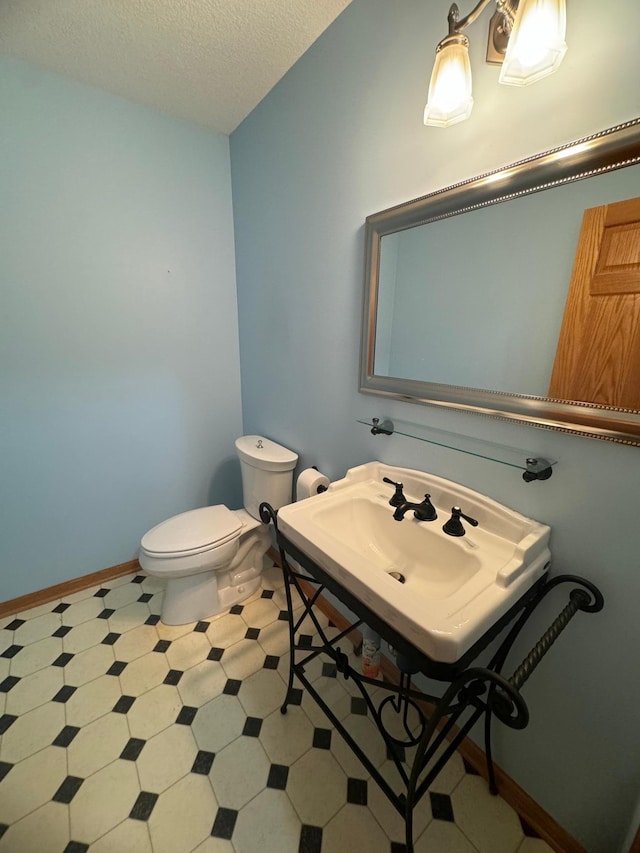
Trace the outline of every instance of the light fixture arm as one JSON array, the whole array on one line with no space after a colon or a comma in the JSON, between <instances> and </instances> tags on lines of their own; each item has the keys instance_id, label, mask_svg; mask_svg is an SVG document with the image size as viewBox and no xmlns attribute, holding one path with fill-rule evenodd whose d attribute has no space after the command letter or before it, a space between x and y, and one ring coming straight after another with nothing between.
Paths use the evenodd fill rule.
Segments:
<instances>
[{"instance_id":1,"label":"light fixture arm","mask_svg":"<svg viewBox=\"0 0 640 853\"><path fill-rule=\"evenodd\" d=\"M459 18L459 8L455 2L450 8L448 17L449 27L449 36L460 32L475 21L493 0L480 0L474 8L463 18ZM513 24L518 5L518 0L496 0L497 10L503 17L505 26L510 30Z\"/></svg>"}]
</instances>

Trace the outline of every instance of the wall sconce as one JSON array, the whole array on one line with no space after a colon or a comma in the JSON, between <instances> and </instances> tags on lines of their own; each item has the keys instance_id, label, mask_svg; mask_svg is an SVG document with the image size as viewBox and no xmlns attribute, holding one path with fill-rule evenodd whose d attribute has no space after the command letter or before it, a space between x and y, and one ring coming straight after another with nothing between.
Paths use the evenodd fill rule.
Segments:
<instances>
[{"instance_id":1,"label":"wall sconce","mask_svg":"<svg viewBox=\"0 0 640 853\"><path fill-rule=\"evenodd\" d=\"M566 11L565 0L496 0L497 8L490 21L486 61L492 64L502 64L498 82L509 85L525 86L553 73L559 66L565 54ZM479 17L492 0L481 0L467 16L460 18L458 6L454 3L450 8L448 17L449 34L438 43L429 88L428 99L424 114L424 125L446 127L468 118L473 106L471 73L468 48L470 40L461 32Z\"/></svg>"}]
</instances>

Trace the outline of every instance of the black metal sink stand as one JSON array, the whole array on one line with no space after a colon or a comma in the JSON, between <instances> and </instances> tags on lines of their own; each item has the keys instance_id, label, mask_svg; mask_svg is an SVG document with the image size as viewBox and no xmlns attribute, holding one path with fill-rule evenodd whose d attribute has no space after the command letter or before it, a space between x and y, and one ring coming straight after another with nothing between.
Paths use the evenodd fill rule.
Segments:
<instances>
[{"instance_id":1,"label":"black metal sink stand","mask_svg":"<svg viewBox=\"0 0 640 853\"><path fill-rule=\"evenodd\" d=\"M288 613L291 656L287 692L280 712L285 713L293 695L294 675L302 683L405 821L407 853L413 853L413 815L414 809L449 759L476 723L484 716L484 741L489 787L493 794L497 793L491 746L492 717L515 729L524 729L529 722L529 711L520 691L551 646L578 611L593 613L600 611L604 604L603 596L594 584L576 575L560 575L550 579L543 577L523 595L509 611L455 663L440 663L419 651L391 626L355 597L312 559L292 543L278 528L276 511L267 503L261 503L260 512L262 522L274 524L284 578ZM402 793L396 792L309 681L304 668L320 655L328 656L344 679L351 679L362 697L405 787ZM400 674L398 684L363 675L350 664L349 657L340 647L341 640L364 623L379 633L396 651ZM565 584L572 584L568 602L527 656L507 679L502 673L509 652L522 628L543 599L554 589ZM312 608L325 589L332 593L358 617L335 637L328 637ZM449 684L441 696L436 696L414 689L410 677L419 672L431 679ZM503 634L503 639L486 666L474 666L473 662L489 643ZM404 733L400 738L390 732L384 720L390 712L399 715ZM298 633L305 617L310 617L317 633L317 646L310 636ZM294 616L291 587L296 590L302 603L300 615ZM409 771L404 765L405 749L415 746L416 750ZM389 694L376 705L371 695L382 688ZM408 716L412 708L419 722L411 729ZM311 595L306 592L300 581L318 588ZM287 555L302 568L291 567Z\"/></svg>"}]
</instances>

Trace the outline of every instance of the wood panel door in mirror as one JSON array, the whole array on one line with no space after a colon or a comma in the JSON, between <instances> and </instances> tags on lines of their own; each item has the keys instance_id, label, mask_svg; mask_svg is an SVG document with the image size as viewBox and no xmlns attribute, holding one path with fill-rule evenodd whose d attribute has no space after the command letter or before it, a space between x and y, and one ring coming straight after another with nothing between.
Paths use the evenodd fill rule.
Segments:
<instances>
[{"instance_id":1,"label":"wood panel door in mirror","mask_svg":"<svg viewBox=\"0 0 640 853\"><path fill-rule=\"evenodd\" d=\"M549 389L549 396L556 399L582 401L635 410L640 409L640 197L591 209L585 211Z\"/></svg>"}]
</instances>

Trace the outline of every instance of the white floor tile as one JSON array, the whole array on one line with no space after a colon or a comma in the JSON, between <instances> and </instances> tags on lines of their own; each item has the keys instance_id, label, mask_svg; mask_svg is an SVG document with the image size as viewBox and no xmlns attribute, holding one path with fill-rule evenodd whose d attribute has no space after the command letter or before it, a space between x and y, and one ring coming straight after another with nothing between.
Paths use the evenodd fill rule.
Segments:
<instances>
[{"instance_id":1,"label":"white floor tile","mask_svg":"<svg viewBox=\"0 0 640 853\"><path fill-rule=\"evenodd\" d=\"M14 631L13 642L18 645L25 646L52 635L61 625L61 614L50 612L32 619L29 619Z\"/></svg>"},{"instance_id":2,"label":"white floor tile","mask_svg":"<svg viewBox=\"0 0 640 853\"><path fill-rule=\"evenodd\" d=\"M6 713L17 715L23 714L51 700L63 685L63 672L61 667L46 667L23 678L7 693L6 706Z\"/></svg>"},{"instance_id":3,"label":"white floor tile","mask_svg":"<svg viewBox=\"0 0 640 853\"><path fill-rule=\"evenodd\" d=\"M177 689L171 685L161 684L137 698L127 715L127 719L132 737L147 739L158 733L174 723L182 705Z\"/></svg>"},{"instance_id":4,"label":"white floor tile","mask_svg":"<svg viewBox=\"0 0 640 853\"><path fill-rule=\"evenodd\" d=\"M264 789L268 778L270 763L259 740L253 737L239 737L216 755L209 775L219 806L238 810Z\"/></svg>"},{"instance_id":5,"label":"white floor tile","mask_svg":"<svg viewBox=\"0 0 640 853\"><path fill-rule=\"evenodd\" d=\"M82 727L112 710L121 695L120 685L117 677L104 675L79 687L66 703L66 720L69 725Z\"/></svg>"},{"instance_id":6,"label":"white floor tile","mask_svg":"<svg viewBox=\"0 0 640 853\"><path fill-rule=\"evenodd\" d=\"M70 775L85 779L113 762L120 756L129 739L129 730L125 716L117 713L107 713L84 727L83 726L67 748L68 764L68 771Z\"/></svg>"},{"instance_id":7,"label":"white floor tile","mask_svg":"<svg viewBox=\"0 0 640 853\"><path fill-rule=\"evenodd\" d=\"M196 774L188 774L160 795L149 819L149 828L153 845L154 853L189 853L210 835L217 808L217 803L207 776Z\"/></svg>"},{"instance_id":8,"label":"white floor tile","mask_svg":"<svg viewBox=\"0 0 640 853\"><path fill-rule=\"evenodd\" d=\"M67 775L67 764L64 750L50 746L16 764L0 783L0 823L12 824L41 806L49 802Z\"/></svg>"},{"instance_id":9,"label":"white floor tile","mask_svg":"<svg viewBox=\"0 0 640 853\"><path fill-rule=\"evenodd\" d=\"M62 851L66 848L69 841L69 825L68 806L50 801L10 826L0 840L0 853L45 853L45 851Z\"/></svg>"},{"instance_id":10,"label":"white floor tile","mask_svg":"<svg viewBox=\"0 0 640 853\"><path fill-rule=\"evenodd\" d=\"M2 738L2 744L0 748L0 760L14 764L50 745L58 734L65 724L64 706L60 703L48 702L18 717Z\"/></svg>"},{"instance_id":11,"label":"white floor tile","mask_svg":"<svg viewBox=\"0 0 640 853\"><path fill-rule=\"evenodd\" d=\"M387 853L390 847L388 838L375 819L369 809L358 805L346 804L323 830L323 853L345 853L345 851L367 851L367 853Z\"/></svg>"},{"instance_id":12,"label":"white floor tile","mask_svg":"<svg viewBox=\"0 0 640 853\"><path fill-rule=\"evenodd\" d=\"M289 770L286 790L303 824L323 827L336 814L345 803L347 790L347 776L329 750L314 748L305 753Z\"/></svg>"},{"instance_id":13,"label":"white floor tile","mask_svg":"<svg viewBox=\"0 0 640 853\"><path fill-rule=\"evenodd\" d=\"M220 695L228 678L220 663L214 661L206 660L185 671L177 686L182 702L186 705L198 708Z\"/></svg>"},{"instance_id":14,"label":"white floor tile","mask_svg":"<svg viewBox=\"0 0 640 853\"><path fill-rule=\"evenodd\" d=\"M312 747L314 729L306 714L299 706L290 706L285 715L281 714L279 708L274 711L264 720L260 732L260 740L271 762L289 766L308 751ZM334 732L333 738L339 736Z\"/></svg>"},{"instance_id":15,"label":"white floor tile","mask_svg":"<svg viewBox=\"0 0 640 853\"><path fill-rule=\"evenodd\" d=\"M283 790L265 789L242 809L238 816L233 837L233 845L238 853L298 853L301 823L289 799Z\"/></svg>"},{"instance_id":16,"label":"white floor tile","mask_svg":"<svg viewBox=\"0 0 640 853\"><path fill-rule=\"evenodd\" d=\"M501 797L490 795L486 781L479 776L465 775L452 794L452 802L456 823L466 836L481 853L515 853L522 842L524 836L519 818Z\"/></svg>"},{"instance_id":17,"label":"white floor tile","mask_svg":"<svg viewBox=\"0 0 640 853\"><path fill-rule=\"evenodd\" d=\"M118 825L128 817L140 791L135 763L123 760L116 760L85 780L70 804L70 819L71 837L77 842L92 843Z\"/></svg>"},{"instance_id":18,"label":"white floor tile","mask_svg":"<svg viewBox=\"0 0 640 853\"><path fill-rule=\"evenodd\" d=\"M200 708L191 727L199 749L216 753L238 737L242 732L246 718L241 705L236 697L227 695L221 695Z\"/></svg>"},{"instance_id":19,"label":"white floor tile","mask_svg":"<svg viewBox=\"0 0 640 853\"><path fill-rule=\"evenodd\" d=\"M265 659L265 653L261 646L254 640L245 639L226 649L221 660L222 667L229 678L236 679L245 679L262 669Z\"/></svg>"},{"instance_id":20,"label":"white floor tile","mask_svg":"<svg viewBox=\"0 0 640 853\"><path fill-rule=\"evenodd\" d=\"M91 845L89 853L153 853L151 841L147 824L138 820L127 819L108 832Z\"/></svg>"},{"instance_id":21,"label":"white floor tile","mask_svg":"<svg viewBox=\"0 0 640 853\"><path fill-rule=\"evenodd\" d=\"M179 725L174 724L155 735L146 742L136 762L142 789L156 793L161 793L185 775L190 772L198 751L193 735L189 726Z\"/></svg>"},{"instance_id":22,"label":"white floor tile","mask_svg":"<svg viewBox=\"0 0 640 853\"><path fill-rule=\"evenodd\" d=\"M47 637L25 647L12 658L7 661L11 674L21 678L52 664L63 651L62 638Z\"/></svg>"}]
</instances>

